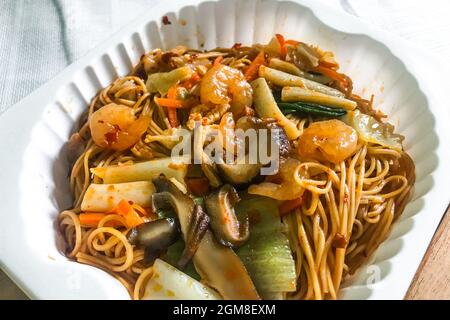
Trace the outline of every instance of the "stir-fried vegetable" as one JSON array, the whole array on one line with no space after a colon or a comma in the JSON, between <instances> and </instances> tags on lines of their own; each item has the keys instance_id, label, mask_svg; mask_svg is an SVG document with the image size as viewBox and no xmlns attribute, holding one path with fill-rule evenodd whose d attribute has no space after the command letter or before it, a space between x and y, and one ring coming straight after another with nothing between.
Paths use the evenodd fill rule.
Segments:
<instances>
[{"instance_id":1,"label":"stir-fried vegetable","mask_svg":"<svg viewBox=\"0 0 450 320\"><path fill-rule=\"evenodd\" d=\"M314 103L324 105L331 107L339 108L343 108L347 110L352 110L356 108L357 104L356 102L341 97L337 97L306 89L297 87L285 87L282 89L282 93L281 97L283 102L303 102Z\"/></svg>"},{"instance_id":2,"label":"stir-fried vegetable","mask_svg":"<svg viewBox=\"0 0 450 320\"><path fill-rule=\"evenodd\" d=\"M197 250L203 237L208 229L210 222L210 218L203 210L202 206L196 204L193 211L192 218L188 232L186 238L185 247L181 256L177 264L183 270L190 261Z\"/></svg>"},{"instance_id":3,"label":"stir-fried vegetable","mask_svg":"<svg viewBox=\"0 0 450 320\"><path fill-rule=\"evenodd\" d=\"M305 78L288 73L278 70L263 66L261 66L259 70L259 76L262 77L276 85L280 87L288 86L305 88L311 90L331 96L336 97L344 97L343 93L337 90L317 82L306 79Z\"/></svg>"},{"instance_id":4,"label":"stir-fried vegetable","mask_svg":"<svg viewBox=\"0 0 450 320\"><path fill-rule=\"evenodd\" d=\"M247 81L252 81L256 79L258 75L258 71L261 65L266 65L265 54L264 50L261 50L259 53L246 70L244 75Z\"/></svg>"},{"instance_id":5,"label":"stir-fried vegetable","mask_svg":"<svg viewBox=\"0 0 450 320\"><path fill-rule=\"evenodd\" d=\"M177 266L183 254L185 246L185 243L183 239L179 239L179 240L169 247L166 252L161 258L165 261L173 266ZM191 277L197 280L202 279L195 269L192 259L183 269L182 271Z\"/></svg>"},{"instance_id":6,"label":"stir-fried vegetable","mask_svg":"<svg viewBox=\"0 0 450 320\"><path fill-rule=\"evenodd\" d=\"M135 203L142 207L151 207L151 195L154 193L155 189L151 181L139 181L138 182L134 182L114 184L90 184L83 198L81 205L81 210L91 212L106 212L111 210L117 206L121 200L126 199Z\"/></svg>"},{"instance_id":7,"label":"stir-fried vegetable","mask_svg":"<svg viewBox=\"0 0 450 320\"><path fill-rule=\"evenodd\" d=\"M150 93L154 93L159 92L163 96L167 95L170 88L174 85L182 81L187 80L193 76L194 72L192 68L188 66L184 66L173 70L169 72L159 73L154 73L149 75L147 80L146 85Z\"/></svg>"},{"instance_id":8,"label":"stir-fried vegetable","mask_svg":"<svg viewBox=\"0 0 450 320\"><path fill-rule=\"evenodd\" d=\"M141 225L137 227L132 228L128 237L129 243L137 245L141 245L145 247L151 246L155 247L160 245L162 243L169 243L169 245L175 242L176 239L179 232L178 222L173 218L162 218Z\"/></svg>"},{"instance_id":9,"label":"stir-fried vegetable","mask_svg":"<svg viewBox=\"0 0 450 320\"><path fill-rule=\"evenodd\" d=\"M182 158L178 157L174 158L170 157L129 164L124 164L104 167L100 167L91 169L91 172L102 179L105 184L138 181L150 181L161 173L165 175L169 178L175 178L180 182L184 183L184 179L187 173L188 165L182 162Z\"/></svg>"},{"instance_id":10,"label":"stir-fried vegetable","mask_svg":"<svg viewBox=\"0 0 450 320\"><path fill-rule=\"evenodd\" d=\"M207 230L198 247L193 257L195 268L205 282L220 293L223 298L228 299L259 299L258 294L243 264L233 250L218 243L211 232ZM186 243L194 208L194 203L191 198L179 191L172 183L162 176L153 180L158 192L152 196L154 209L171 207L176 212L179 219L183 237Z\"/></svg>"},{"instance_id":11,"label":"stir-fried vegetable","mask_svg":"<svg viewBox=\"0 0 450 320\"><path fill-rule=\"evenodd\" d=\"M291 74L301 77L304 76L305 72L301 70L296 66L292 63L276 58L272 58L269 62L269 66L270 68L278 70Z\"/></svg>"},{"instance_id":12,"label":"stir-fried vegetable","mask_svg":"<svg viewBox=\"0 0 450 320\"><path fill-rule=\"evenodd\" d=\"M259 76L264 78L274 84L281 87L287 86L291 86L306 87L302 78L288 73L267 67L261 66L259 69Z\"/></svg>"},{"instance_id":13,"label":"stir-fried vegetable","mask_svg":"<svg viewBox=\"0 0 450 320\"><path fill-rule=\"evenodd\" d=\"M298 129L295 124L285 117L280 110L273 96L272 92L264 78L258 78L252 82L252 85L254 93L254 105L256 112L260 118L271 118L276 120L278 124L285 130L286 134L290 140L294 140L300 135L300 131Z\"/></svg>"},{"instance_id":14,"label":"stir-fried vegetable","mask_svg":"<svg viewBox=\"0 0 450 320\"><path fill-rule=\"evenodd\" d=\"M299 102L278 102L278 105L283 114L289 114L310 115L314 117L335 118L343 116L347 113L345 109L339 108L333 108L325 106L319 104Z\"/></svg>"},{"instance_id":15,"label":"stir-fried vegetable","mask_svg":"<svg viewBox=\"0 0 450 320\"><path fill-rule=\"evenodd\" d=\"M358 110L350 112L342 120L352 127L358 132L359 138L364 141L378 144L398 151L402 151L402 141L405 139L402 135L394 133L394 127L390 124L386 123L382 123L378 121L374 118L368 115L362 113Z\"/></svg>"},{"instance_id":16,"label":"stir-fried vegetable","mask_svg":"<svg viewBox=\"0 0 450 320\"><path fill-rule=\"evenodd\" d=\"M280 34L276 34L275 37L279 43L280 45L280 57L285 60L287 52L286 42L284 36Z\"/></svg>"},{"instance_id":17,"label":"stir-fried vegetable","mask_svg":"<svg viewBox=\"0 0 450 320\"><path fill-rule=\"evenodd\" d=\"M206 286L182 272L178 270L169 264L157 258L153 266L153 273L146 285L144 294L142 298L144 300L172 300L176 299L187 300L217 300L222 298L218 294Z\"/></svg>"},{"instance_id":18,"label":"stir-fried vegetable","mask_svg":"<svg viewBox=\"0 0 450 320\"><path fill-rule=\"evenodd\" d=\"M103 213L93 212L84 212L79 214L80 224L84 227L97 227L100 221L108 215L113 214L117 214L123 217L126 228L133 228L149 221L149 215L147 211L143 208L134 203L130 204L127 200L123 199L118 204L118 205L111 210L107 212ZM105 226L117 227L118 226L123 226L122 222L115 220L109 220L111 221L106 221Z\"/></svg>"},{"instance_id":19,"label":"stir-fried vegetable","mask_svg":"<svg viewBox=\"0 0 450 320\"><path fill-rule=\"evenodd\" d=\"M227 184L210 194L205 200L206 208L208 213L211 218L211 227L216 237L223 245L231 247L238 247L247 241L249 236L249 225L248 216L244 215L241 218L241 222L237 219L234 208L240 199L235 189L231 185Z\"/></svg>"},{"instance_id":20,"label":"stir-fried vegetable","mask_svg":"<svg viewBox=\"0 0 450 320\"><path fill-rule=\"evenodd\" d=\"M277 202L267 197L253 196L245 196L242 200L236 207L236 211L238 215L245 214L249 214L251 223L250 230L251 231L249 240L237 252L238 256L242 259L254 282L256 287L263 298L273 295L274 292L291 292L296 290L296 280L295 265L289 245L289 241L283 233L284 227L280 220L278 211Z\"/></svg>"},{"instance_id":21,"label":"stir-fried vegetable","mask_svg":"<svg viewBox=\"0 0 450 320\"><path fill-rule=\"evenodd\" d=\"M295 47L295 56L297 59L297 63L302 66L309 69L313 68L319 65L320 55L316 50L310 46L304 43L299 42Z\"/></svg>"},{"instance_id":22,"label":"stir-fried vegetable","mask_svg":"<svg viewBox=\"0 0 450 320\"><path fill-rule=\"evenodd\" d=\"M264 47L265 52L266 52L271 56L273 56L280 57L281 53L281 45L277 38L276 37L272 37L269 43L265 46Z\"/></svg>"},{"instance_id":23,"label":"stir-fried vegetable","mask_svg":"<svg viewBox=\"0 0 450 320\"><path fill-rule=\"evenodd\" d=\"M107 216L107 213L82 213L78 215L81 226L86 227L97 227L99 222L106 216ZM112 221L108 221L105 225L106 226L114 227L123 225L120 222L113 220Z\"/></svg>"},{"instance_id":24,"label":"stir-fried vegetable","mask_svg":"<svg viewBox=\"0 0 450 320\"><path fill-rule=\"evenodd\" d=\"M310 73L300 70L295 64L276 58L271 58L268 67L278 70L291 74L319 83L324 84L331 82L331 79L325 76L318 74ZM305 84L308 88L308 85L313 85L306 81ZM312 89L314 88L309 88Z\"/></svg>"},{"instance_id":25,"label":"stir-fried vegetable","mask_svg":"<svg viewBox=\"0 0 450 320\"><path fill-rule=\"evenodd\" d=\"M131 204L126 200L121 200L118 204L111 212L115 212L121 216L124 217L127 228L133 228L138 226L148 221L145 217L141 217L137 210L135 210Z\"/></svg>"},{"instance_id":26,"label":"stir-fried vegetable","mask_svg":"<svg viewBox=\"0 0 450 320\"><path fill-rule=\"evenodd\" d=\"M155 97L155 101L159 106L168 108L168 112L169 110L173 111L177 111L174 109L187 108L192 107L193 105L192 100L182 100L171 98L161 98ZM176 127L179 125L174 125L171 127Z\"/></svg>"},{"instance_id":27,"label":"stir-fried vegetable","mask_svg":"<svg viewBox=\"0 0 450 320\"><path fill-rule=\"evenodd\" d=\"M163 218L142 224L137 227L134 227L130 232L128 239L131 244L142 246L145 248L144 257L144 263L148 265L153 263L158 256L165 250L176 241L179 236L179 229L177 221L172 218Z\"/></svg>"}]
</instances>

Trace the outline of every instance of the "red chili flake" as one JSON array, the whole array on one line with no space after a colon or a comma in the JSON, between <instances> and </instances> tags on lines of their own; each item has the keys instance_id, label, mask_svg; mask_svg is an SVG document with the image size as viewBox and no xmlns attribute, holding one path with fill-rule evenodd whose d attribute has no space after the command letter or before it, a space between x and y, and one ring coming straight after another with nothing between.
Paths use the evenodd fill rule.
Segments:
<instances>
[{"instance_id":1,"label":"red chili flake","mask_svg":"<svg viewBox=\"0 0 450 320\"><path fill-rule=\"evenodd\" d=\"M162 22L164 25L168 25L172 24L169 19L168 16L163 16L162 18Z\"/></svg>"},{"instance_id":2,"label":"red chili flake","mask_svg":"<svg viewBox=\"0 0 450 320\"><path fill-rule=\"evenodd\" d=\"M347 246L348 242L345 236L339 233L337 233L333 239L332 245L336 248L344 248Z\"/></svg>"},{"instance_id":3,"label":"red chili flake","mask_svg":"<svg viewBox=\"0 0 450 320\"><path fill-rule=\"evenodd\" d=\"M105 134L105 139L108 145L111 145L117 142L119 137L119 133L121 130L119 126L115 124L113 126L113 130Z\"/></svg>"},{"instance_id":4,"label":"red chili flake","mask_svg":"<svg viewBox=\"0 0 450 320\"><path fill-rule=\"evenodd\" d=\"M105 122L102 120L98 120L98 124L99 123L103 124Z\"/></svg>"}]
</instances>

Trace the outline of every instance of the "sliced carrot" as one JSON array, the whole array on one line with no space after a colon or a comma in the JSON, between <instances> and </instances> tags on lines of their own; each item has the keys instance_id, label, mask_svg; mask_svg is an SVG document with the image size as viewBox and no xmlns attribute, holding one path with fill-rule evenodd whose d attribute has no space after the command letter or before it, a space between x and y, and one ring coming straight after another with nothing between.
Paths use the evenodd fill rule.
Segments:
<instances>
[{"instance_id":1,"label":"sliced carrot","mask_svg":"<svg viewBox=\"0 0 450 320\"><path fill-rule=\"evenodd\" d=\"M105 214L103 213L82 213L78 215L80 222L81 225L85 227L95 227L98 225L99 221L105 217Z\"/></svg>"},{"instance_id":2,"label":"sliced carrot","mask_svg":"<svg viewBox=\"0 0 450 320\"><path fill-rule=\"evenodd\" d=\"M215 60L214 59L213 66L217 66L218 65L222 62L223 58L223 56L218 56Z\"/></svg>"},{"instance_id":3,"label":"sliced carrot","mask_svg":"<svg viewBox=\"0 0 450 320\"><path fill-rule=\"evenodd\" d=\"M172 128L180 126L179 125L179 124L177 112L175 108L172 108L168 107L167 110L167 116L170 124ZM180 100L176 100L177 94L178 85L175 85L168 89L167 98L173 100L180 101L182 105L183 103L184 102Z\"/></svg>"},{"instance_id":4,"label":"sliced carrot","mask_svg":"<svg viewBox=\"0 0 450 320\"><path fill-rule=\"evenodd\" d=\"M177 99L177 89L180 87L184 87L188 89L193 87L201 78L195 73L190 79L185 81L179 85L177 83L168 89L167 98L160 98L156 97L155 102L162 107L167 107L167 116L171 127L178 127L180 124L178 118L177 112L176 108L189 108L195 105L197 102L195 98L190 99L182 100Z\"/></svg>"},{"instance_id":5,"label":"sliced carrot","mask_svg":"<svg viewBox=\"0 0 450 320\"><path fill-rule=\"evenodd\" d=\"M108 214L102 213L82 213L78 215L80 222L81 226L86 227L97 227L99 222ZM121 223L117 221L111 220L113 221L108 221L105 225L105 226L110 227L116 227L121 226Z\"/></svg>"},{"instance_id":6,"label":"sliced carrot","mask_svg":"<svg viewBox=\"0 0 450 320\"><path fill-rule=\"evenodd\" d=\"M322 60L320 60L319 63L319 65L327 68L334 68L338 67L338 64L336 63L326 61Z\"/></svg>"},{"instance_id":7,"label":"sliced carrot","mask_svg":"<svg viewBox=\"0 0 450 320\"><path fill-rule=\"evenodd\" d=\"M133 209L134 210L141 216L145 217L149 216L149 211L146 209L134 203L131 205ZM151 214L151 209L150 212Z\"/></svg>"},{"instance_id":8,"label":"sliced carrot","mask_svg":"<svg viewBox=\"0 0 450 320\"><path fill-rule=\"evenodd\" d=\"M128 228L132 228L142 224L146 222L146 220L139 216L137 212L133 210L132 210L124 217Z\"/></svg>"},{"instance_id":9,"label":"sliced carrot","mask_svg":"<svg viewBox=\"0 0 450 320\"><path fill-rule=\"evenodd\" d=\"M145 209L135 204L131 204L125 200L121 200L117 206L110 211L105 213L83 213L79 214L80 224L84 227L97 227L99 222L108 215L113 214L117 214L125 218L126 227L131 228L141 224L149 220L147 217L147 213ZM107 222L106 222L105 226L110 227L115 227L124 226L118 221L112 220ZM140 212L143 216L141 218Z\"/></svg>"},{"instance_id":10,"label":"sliced carrot","mask_svg":"<svg viewBox=\"0 0 450 320\"><path fill-rule=\"evenodd\" d=\"M176 99L162 98L157 97L156 96L155 101L158 105L162 107L173 108L186 108L186 105L182 102L184 101Z\"/></svg>"},{"instance_id":11,"label":"sliced carrot","mask_svg":"<svg viewBox=\"0 0 450 320\"><path fill-rule=\"evenodd\" d=\"M176 108L167 108L167 115L169 123L173 129L179 126L180 124L178 119L177 110Z\"/></svg>"},{"instance_id":12,"label":"sliced carrot","mask_svg":"<svg viewBox=\"0 0 450 320\"><path fill-rule=\"evenodd\" d=\"M138 214L133 208L133 207L129 202L125 200L121 200L117 206L113 211L116 211L117 213L125 218L125 221L128 228L132 228L146 222L146 219L145 219Z\"/></svg>"},{"instance_id":13,"label":"sliced carrot","mask_svg":"<svg viewBox=\"0 0 450 320\"><path fill-rule=\"evenodd\" d=\"M125 200L121 200L116 207L115 210L112 211L116 211L117 214L124 216L131 210L133 209L131 204L127 201Z\"/></svg>"},{"instance_id":14,"label":"sliced carrot","mask_svg":"<svg viewBox=\"0 0 450 320\"><path fill-rule=\"evenodd\" d=\"M281 204L278 209L279 209L279 212L280 216L284 215L290 212L294 209L298 207L302 204L302 197L300 197L295 199L286 201Z\"/></svg>"},{"instance_id":15,"label":"sliced carrot","mask_svg":"<svg viewBox=\"0 0 450 320\"><path fill-rule=\"evenodd\" d=\"M203 177L199 178L190 178L186 179L186 184L189 191L194 194L200 196L206 195L209 192L210 188L209 181L206 177Z\"/></svg>"},{"instance_id":16,"label":"sliced carrot","mask_svg":"<svg viewBox=\"0 0 450 320\"><path fill-rule=\"evenodd\" d=\"M280 45L280 55L281 59L285 59L287 52L286 43L284 38L281 34L277 34L275 35Z\"/></svg>"},{"instance_id":17,"label":"sliced carrot","mask_svg":"<svg viewBox=\"0 0 450 320\"><path fill-rule=\"evenodd\" d=\"M195 85L201 80L200 76L196 73L194 73L192 77L189 79L181 83L180 86L186 88L186 89L190 89Z\"/></svg>"},{"instance_id":18,"label":"sliced carrot","mask_svg":"<svg viewBox=\"0 0 450 320\"><path fill-rule=\"evenodd\" d=\"M259 53L251 63L246 70L244 75L247 81L251 81L257 78L258 74L259 68L262 65L266 65L265 54L263 50L262 49Z\"/></svg>"},{"instance_id":19,"label":"sliced carrot","mask_svg":"<svg viewBox=\"0 0 450 320\"><path fill-rule=\"evenodd\" d=\"M170 87L168 91L167 96L168 99L172 99L176 100L177 98L177 94L178 84L177 86L176 84L171 87Z\"/></svg>"},{"instance_id":20,"label":"sliced carrot","mask_svg":"<svg viewBox=\"0 0 450 320\"><path fill-rule=\"evenodd\" d=\"M148 218L151 220L153 220L157 219L157 217L156 213L151 210L151 208L144 208L136 204L132 204L132 207L141 217Z\"/></svg>"}]
</instances>

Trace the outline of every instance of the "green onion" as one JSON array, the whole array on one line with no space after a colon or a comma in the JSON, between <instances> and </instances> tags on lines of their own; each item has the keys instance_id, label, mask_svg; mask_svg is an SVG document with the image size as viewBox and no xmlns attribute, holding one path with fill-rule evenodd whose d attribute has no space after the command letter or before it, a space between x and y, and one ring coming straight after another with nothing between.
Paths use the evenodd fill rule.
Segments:
<instances>
[{"instance_id":1,"label":"green onion","mask_svg":"<svg viewBox=\"0 0 450 320\"><path fill-rule=\"evenodd\" d=\"M342 108L338 108L330 107L314 103L298 102L281 102L281 91L277 90L273 90L273 95L279 108L284 115L291 114L308 115L316 117L333 118L337 118L343 116L347 114L346 110Z\"/></svg>"},{"instance_id":2,"label":"green onion","mask_svg":"<svg viewBox=\"0 0 450 320\"><path fill-rule=\"evenodd\" d=\"M335 108L324 106L319 104L299 102L277 102L278 106L283 114L298 114L309 115L317 117L334 118L340 117L346 115L347 111L341 108Z\"/></svg>"},{"instance_id":3,"label":"green onion","mask_svg":"<svg viewBox=\"0 0 450 320\"><path fill-rule=\"evenodd\" d=\"M193 198L194 203L197 205L199 205L203 207L205 202L203 197L197 197Z\"/></svg>"}]
</instances>

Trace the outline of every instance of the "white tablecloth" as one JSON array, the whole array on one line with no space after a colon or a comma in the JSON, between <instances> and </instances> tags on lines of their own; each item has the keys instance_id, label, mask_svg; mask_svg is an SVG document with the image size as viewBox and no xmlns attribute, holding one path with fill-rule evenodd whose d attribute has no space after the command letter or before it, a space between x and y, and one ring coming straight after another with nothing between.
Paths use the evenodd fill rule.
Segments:
<instances>
[{"instance_id":1,"label":"white tablecloth","mask_svg":"<svg viewBox=\"0 0 450 320\"><path fill-rule=\"evenodd\" d=\"M137 16L151 9L157 2L169 0L7 0L1 0L0 5L0 112L12 105L54 76L70 63L78 59L104 39ZM319 0L355 15L373 24L423 46L433 53L442 57L444 61L450 59L450 0L430 0L426 1L400 0Z\"/></svg>"}]
</instances>

